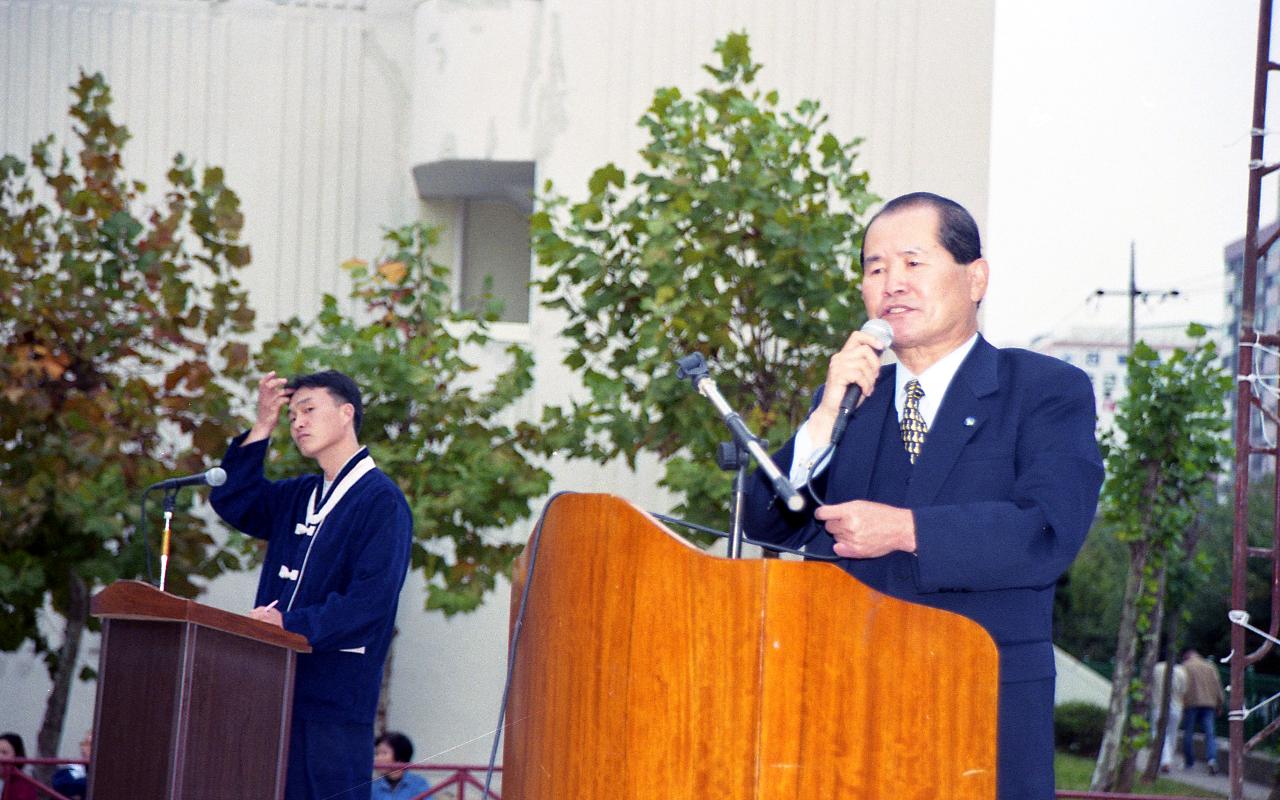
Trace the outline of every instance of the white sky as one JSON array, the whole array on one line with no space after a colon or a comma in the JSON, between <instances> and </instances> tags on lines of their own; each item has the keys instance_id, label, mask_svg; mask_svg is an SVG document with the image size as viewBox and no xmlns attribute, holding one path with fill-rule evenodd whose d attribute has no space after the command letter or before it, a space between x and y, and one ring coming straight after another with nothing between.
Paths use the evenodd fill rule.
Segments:
<instances>
[{"instance_id":1,"label":"white sky","mask_svg":"<svg viewBox=\"0 0 1280 800\"><path fill-rule=\"evenodd\" d=\"M1257 11L1257 0L1083 0L1067 3L997 0L991 195L985 246L994 274L985 304L984 332L997 345L1021 345L1040 334L1076 326L1126 326L1127 302L1123 296L1088 300L1095 289L1127 290L1130 240L1136 240L1138 289L1179 288L1184 298L1138 306L1138 325L1196 320L1218 325L1223 319L1223 248L1244 230ZM1274 216L1276 186L1267 183L1263 192L1264 223ZM1273 92L1270 120L1280 119L1280 94Z\"/></svg>"}]
</instances>

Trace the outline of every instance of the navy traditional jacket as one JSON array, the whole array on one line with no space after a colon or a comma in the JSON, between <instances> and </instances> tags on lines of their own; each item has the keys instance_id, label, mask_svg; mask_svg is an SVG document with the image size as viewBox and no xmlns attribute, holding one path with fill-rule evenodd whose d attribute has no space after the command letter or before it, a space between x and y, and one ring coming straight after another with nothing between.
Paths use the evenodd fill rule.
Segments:
<instances>
[{"instance_id":1,"label":"navy traditional jacket","mask_svg":"<svg viewBox=\"0 0 1280 800\"><path fill-rule=\"evenodd\" d=\"M254 604L261 606L277 601L285 629L305 636L314 652L298 656L294 717L334 722L371 723L375 716L383 666L393 633L399 595L407 572L412 535L412 514L399 487L377 468L360 478L312 534L298 532L298 524L306 520L309 499L314 489L322 506L323 475L317 474L271 482L262 474L267 440L241 447L244 433L232 441L221 464L229 476L225 484L211 491L211 505L224 520L243 532L269 542ZM334 491L367 451L362 450L345 465L329 491Z\"/></svg>"}]
</instances>

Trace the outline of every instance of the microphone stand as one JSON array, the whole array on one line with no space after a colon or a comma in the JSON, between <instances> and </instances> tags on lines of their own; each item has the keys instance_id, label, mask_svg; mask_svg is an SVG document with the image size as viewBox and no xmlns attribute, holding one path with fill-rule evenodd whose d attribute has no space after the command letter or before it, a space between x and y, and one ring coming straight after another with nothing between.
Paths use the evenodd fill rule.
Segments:
<instances>
[{"instance_id":1,"label":"microphone stand","mask_svg":"<svg viewBox=\"0 0 1280 800\"><path fill-rule=\"evenodd\" d=\"M178 486L166 487L163 502L163 511L164 523L160 561L160 575L159 588L161 592L165 591L168 560L169 562L171 531L171 521L174 515Z\"/></svg>"},{"instance_id":2,"label":"microphone stand","mask_svg":"<svg viewBox=\"0 0 1280 800\"><path fill-rule=\"evenodd\" d=\"M745 487L748 475L749 452L736 442L722 442L718 445L716 455L717 464L725 471L735 470L730 507L730 528L727 545L727 557L731 559L740 559L744 533L743 515L745 506Z\"/></svg>"},{"instance_id":3,"label":"microphone stand","mask_svg":"<svg viewBox=\"0 0 1280 800\"><path fill-rule=\"evenodd\" d=\"M742 516L745 506L745 490L749 457L754 457L769 478L777 495L791 511L801 511L805 502L781 472L762 445L762 441L747 428L740 415L732 410L711 379L703 356L697 352L678 360L678 378L689 380L695 389L710 401L720 414L735 439L717 450L717 461L723 469L737 469L734 485L730 523L729 558L740 558L741 546L744 537Z\"/></svg>"}]
</instances>

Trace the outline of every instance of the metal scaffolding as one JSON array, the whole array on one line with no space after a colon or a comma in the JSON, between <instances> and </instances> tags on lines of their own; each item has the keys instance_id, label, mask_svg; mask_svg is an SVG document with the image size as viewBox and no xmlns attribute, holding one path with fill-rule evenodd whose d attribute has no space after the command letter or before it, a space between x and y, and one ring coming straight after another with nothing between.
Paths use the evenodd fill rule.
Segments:
<instances>
[{"instance_id":1,"label":"metal scaffolding","mask_svg":"<svg viewBox=\"0 0 1280 800\"><path fill-rule=\"evenodd\" d=\"M1231 800L1243 798L1244 754L1280 728L1280 716L1245 742L1245 719L1253 709L1246 709L1245 669L1272 652L1280 625L1280 514L1268 547L1251 546L1248 540L1248 496L1250 457L1270 459L1274 474L1278 452L1276 435L1278 419L1274 393L1267 391L1263 365L1275 364L1271 357L1280 347L1280 334L1257 330L1258 281L1261 264L1280 235L1280 225L1259 241L1262 179L1280 168L1280 163L1267 164L1264 159L1267 88L1272 73L1280 70L1280 64L1271 59L1272 0L1260 0L1255 70L1244 260L1241 277L1240 318L1237 347L1237 389L1235 439L1235 502L1231 599L1231 640L1229 716L1230 745L1229 770ZM1265 630L1250 623L1247 612L1246 582L1250 558L1270 560L1271 568L1270 616ZM1270 502L1280 507L1280 481Z\"/></svg>"}]
</instances>

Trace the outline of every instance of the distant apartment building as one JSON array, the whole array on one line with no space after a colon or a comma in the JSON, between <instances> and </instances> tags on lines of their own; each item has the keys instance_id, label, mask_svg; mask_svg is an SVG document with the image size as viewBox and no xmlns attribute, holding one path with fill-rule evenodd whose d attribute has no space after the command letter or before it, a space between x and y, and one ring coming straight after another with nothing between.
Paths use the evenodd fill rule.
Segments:
<instances>
[{"instance_id":1,"label":"distant apartment building","mask_svg":"<svg viewBox=\"0 0 1280 800\"><path fill-rule=\"evenodd\" d=\"M1112 425L1119 402L1127 393L1128 330L1122 327L1075 327L1062 332L1047 333L1032 340L1031 349L1060 359L1081 368L1088 376L1094 388L1100 430L1108 430ZM1176 347L1187 347L1190 343L1183 326L1161 326L1138 329L1136 338L1164 356L1170 355Z\"/></svg>"},{"instance_id":2,"label":"distant apartment building","mask_svg":"<svg viewBox=\"0 0 1280 800\"><path fill-rule=\"evenodd\" d=\"M1280 361L1274 353L1258 349L1252 364L1239 366L1237 347L1240 337L1243 290L1244 243L1243 237L1227 245L1224 251L1226 278L1224 319L1226 323L1227 345L1224 349L1224 363L1233 375L1254 374L1263 378L1274 390L1280 370ZM1262 261L1257 279L1254 330L1270 333L1280 332L1280 248L1273 247ZM1276 427L1268 423L1265 431L1261 414L1255 410L1251 425L1254 445L1275 446ZM1274 471L1275 461L1268 457L1255 456L1250 459L1249 471L1252 476ZM1268 225L1259 231L1259 241L1266 241L1280 229L1279 221ZM1236 392L1230 394L1231 417L1233 424L1236 417ZM1277 410L1274 395L1264 396L1264 401L1273 413Z\"/></svg>"}]
</instances>

